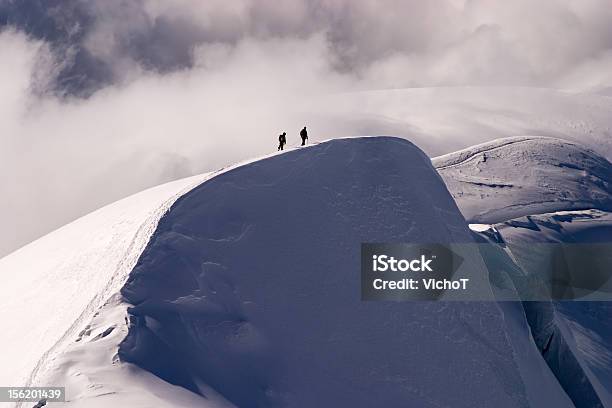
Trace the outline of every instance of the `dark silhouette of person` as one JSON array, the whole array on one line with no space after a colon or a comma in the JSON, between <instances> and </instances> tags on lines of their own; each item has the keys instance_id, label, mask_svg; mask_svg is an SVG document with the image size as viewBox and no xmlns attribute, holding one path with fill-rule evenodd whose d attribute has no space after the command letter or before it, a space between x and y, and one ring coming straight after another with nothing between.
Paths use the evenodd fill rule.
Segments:
<instances>
[{"instance_id":1,"label":"dark silhouette of person","mask_svg":"<svg viewBox=\"0 0 612 408\"><path fill-rule=\"evenodd\" d=\"M283 150L284 146L286 143L286 132L284 132L278 137L279 143L278 149L279 151Z\"/></svg>"},{"instance_id":2,"label":"dark silhouette of person","mask_svg":"<svg viewBox=\"0 0 612 408\"><path fill-rule=\"evenodd\" d=\"M306 143L307 138L308 140L308 135L307 133L306 126L304 126L304 127L300 132L300 136L302 140L302 144L300 145L304 146Z\"/></svg>"}]
</instances>

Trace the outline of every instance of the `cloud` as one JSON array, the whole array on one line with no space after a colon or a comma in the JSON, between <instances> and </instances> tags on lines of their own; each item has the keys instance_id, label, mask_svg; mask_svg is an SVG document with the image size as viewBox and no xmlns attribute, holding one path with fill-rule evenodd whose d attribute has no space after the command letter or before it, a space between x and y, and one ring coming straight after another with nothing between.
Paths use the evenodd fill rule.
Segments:
<instances>
[{"instance_id":1,"label":"cloud","mask_svg":"<svg viewBox=\"0 0 612 408\"><path fill-rule=\"evenodd\" d=\"M231 48L220 45L202 46L195 50L193 68L169 73L143 72L129 82L106 87L87 98L61 98L32 92L32 79L42 69L41 60L48 61L47 66L53 66L44 43L30 40L22 34L9 31L0 34L0 58L13 60L12 64L2 64L0 86L3 95L0 125L0 152L1 196L11 198L0 202L4 231L11 231L0 236L0 252L5 252L86 212L149 186L185 176L218 168L230 162L268 152L276 146L276 136L285 129L297 141L295 133L303 126L309 102L324 92L345 87L345 80L327 65L325 41L319 36L303 40L272 39L263 41L246 40Z\"/></svg>"},{"instance_id":2,"label":"cloud","mask_svg":"<svg viewBox=\"0 0 612 408\"><path fill-rule=\"evenodd\" d=\"M329 93L396 87L420 87L454 85L514 85L603 91L612 87L612 0L556 1L453 0L432 2L417 0L233 0L165 0L65 0L61 2L0 0L0 59L11 64L0 64L0 145L0 194L11 199L0 201L0 212L6 233L0 236L0 255L91 210L146 187L184 176L217 168L233 161L269 152L279 131L296 132L305 124L317 123L318 138L377 131L419 132L383 118L355 117L354 121L340 123L317 105Z\"/></svg>"},{"instance_id":3,"label":"cloud","mask_svg":"<svg viewBox=\"0 0 612 408\"><path fill-rule=\"evenodd\" d=\"M116 67L126 68L125 60L131 60L142 68L164 71L193 66L193 49L200 45L213 44L236 46L244 39L265 40L273 38L304 39L317 34L325 35L331 65L340 72L368 80L372 87L463 85L510 85L574 87L574 83L566 82L585 61L608 63L606 56L612 49L612 0L587 0L583 2L544 0L536 3L526 0L507 2L480 0L425 2L418 0L355 1L349 0L290 0L282 2L267 0L210 1L182 0L172 3L160 0L144 0L133 2L111 1L93 2L96 19L85 37L84 47L94 55ZM124 77L124 72L120 69L117 76Z\"/></svg>"},{"instance_id":4,"label":"cloud","mask_svg":"<svg viewBox=\"0 0 612 408\"><path fill-rule=\"evenodd\" d=\"M0 20L24 30L31 36L48 41L56 53L72 63L65 63L57 90L86 96L102 87L134 79L143 71L166 73L192 68L195 63L194 50L201 46L220 45L237 48L243 40L264 41L272 39L304 40L316 35L324 35L330 63L334 70L370 81L370 87L468 85L514 85L573 88L582 86L582 81L574 80L585 64L609 68L609 54L612 50L612 0L555 0L502 2L495 0L452 0L429 2L418 0L284 0L238 0L232 1L168 0L66 0L52 7L39 0L19 1L4 0L0 5ZM611 86L607 77L591 86L602 88Z\"/></svg>"}]
</instances>

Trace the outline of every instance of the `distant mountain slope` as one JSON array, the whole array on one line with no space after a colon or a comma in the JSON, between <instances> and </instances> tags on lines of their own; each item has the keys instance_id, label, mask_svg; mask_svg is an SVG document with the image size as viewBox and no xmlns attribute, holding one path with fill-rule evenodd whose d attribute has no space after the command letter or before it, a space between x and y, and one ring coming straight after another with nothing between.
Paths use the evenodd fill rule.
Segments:
<instances>
[{"instance_id":1,"label":"distant mountain slope","mask_svg":"<svg viewBox=\"0 0 612 408\"><path fill-rule=\"evenodd\" d=\"M493 141L432 159L434 165L440 173L466 219L474 223L495 223L526 215L566 210L593 209L612 210L612 163L590 150L574 143L547 137L513 137Z\"/></svg>"}]
</instances>

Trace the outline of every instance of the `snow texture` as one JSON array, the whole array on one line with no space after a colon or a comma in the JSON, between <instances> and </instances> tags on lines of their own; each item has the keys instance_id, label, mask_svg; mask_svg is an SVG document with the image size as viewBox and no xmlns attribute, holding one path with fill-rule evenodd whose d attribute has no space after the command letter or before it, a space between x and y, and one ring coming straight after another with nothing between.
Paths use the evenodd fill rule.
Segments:
<instances>
[{"instance_id":1,"label":"snow texture","mask_svg":"<svg viewBox=\"0 0 612 408\"><path fill-rule=\"evenodd\" d=\"M182 387L170 384L151 373L132 364L121 362L118 357L118 345L128 334L127 305L119 294L115 294L102 308L98 310L92 319L65 349L54 359L46 364L37 377L39 384L60 384L66 387L67 400L65 404L53 403L53 406L63 406L73 408L141 407L172 408L206 407L222 408L231 406L222 397L215 395L213 390L206 389L206 399Z\"/></svg>"},{"instance_id":2,"label":"snow texture","mask_svg":"<svg viewBox=\"0 0 612 408\"><path fill-rule=\"evenodd\" d=\"M612 345L609 321L610 305L606 302L522 302L535 343L562 386L577 407L612 407L611 389L612 379ZM551 271L550 253L534 249L534 243L585 243L600 242L603 238L611 236L611 214L595 210L584 210L532 215L490 226L486 230L479 224L475 230L504 249L526 277L545 278ZM581 273L592 273L588 269Z\"/></svg>"},{"instance_id":3,"label":"snow texture","mask_svg":"<svg viewBox=\"0 0 612 408\"><path fill-rule=\"evenodd\" d=\"M526 215L567 210L593 209L612 210L612 166L609 161L590 150L574 143L547 137L513 137L489 142L433 159L434 165L438 170L467 220L472 223L496 223Z\"/></svg>"},{"instance_id":4,"label":"snow texture","mask_svg":"<svg viewBox=\"0 0 612 408\"><path fill-rule=\"evenodd\" d=\"M0 312L3 327L0 331L0 348L3 352L0 370L0 384L7 386L24 386L32 383L39 369L57 356L109 297L119 291L154 231L158 221L178 196L202 180L204 176L196 176L156 187L132 196L105 207L75 221L1 259Z\"/></svg>"},{"instance_id":5,"label":"snow texture","mask_svg":"<svg viewBox=\"0 0 612 408\"><path fill-rule=\"evenodd\" d=\"M556 302L549 323L554 325L559 335L557 340L564 340L558 346L566 349L564 358L559 361L566 363L571 360L566 354L571 354L575 357L588 380L593 386L605 406L612 406L612 335L609 319L612 309L609 302ZM533 243L551 242L578 243L609 242L612 235L612 213L595 210L583 210L534 215L498 224L494 226L515 258L521 265L524 271L531 274L547 274L551 264L545 256L534 257ZM578 376L575 370L563 365L563 370L569 378L566 388L569 392L578 385L575 380ZM585 392L580 389L575 393L584 396ZM582 273L594 273L583 269ZM609 275L602 279L609 279Z\"/></svg>"}]
</instances>

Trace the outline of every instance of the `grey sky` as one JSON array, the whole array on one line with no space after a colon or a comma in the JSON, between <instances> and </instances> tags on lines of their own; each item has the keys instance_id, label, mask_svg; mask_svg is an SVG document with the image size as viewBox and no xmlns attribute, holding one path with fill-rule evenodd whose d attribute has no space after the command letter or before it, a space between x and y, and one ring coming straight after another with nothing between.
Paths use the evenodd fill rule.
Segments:
<instances>
[{"instance_id":1,"label":"grey sky","mask_svg":"<svg viewBox=\"0 0 612 408\"><path fill-rule=\"evenodd\" d=\"M110 83L129 80L137 69L165 73L193 67L195 48L212 44L232 48L246 40L261 41L272 39L305 39L318 33L324 36L330 65L339 72L369 79L373 86L421 86L478 84L543 86L596 87L602 83L580 83L580 72L599 71L609 66L612 55L612 4L611 0L542 0L536 1L462 0L432 1L410 0L235 0L230 2L217 0L97 0L31 0L21 1L1 0L0 21L50 42L63 65L59 71L59 91L88 93ZM598 79L607 86L610 77Z\"/></svg>"}]
</instances>

